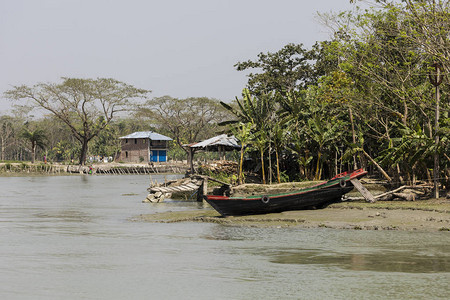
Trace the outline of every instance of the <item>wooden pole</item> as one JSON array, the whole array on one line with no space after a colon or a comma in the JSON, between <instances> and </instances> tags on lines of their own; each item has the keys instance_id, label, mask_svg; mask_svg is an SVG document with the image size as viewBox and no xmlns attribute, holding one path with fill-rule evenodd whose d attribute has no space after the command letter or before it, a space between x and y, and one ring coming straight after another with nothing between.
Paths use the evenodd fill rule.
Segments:
<instances>
[{"instance_id":1,"label":"wooden pole","mask_svg":"<svg viewBox=\"0 0 450 300\"><path fill-rule=\"evenodd\" d=\"M434 165L433 175L434 179L434 194L435 198L439 198L439 157L438 153L439 137L439 103L440 99L439 86L442 82L443 76L441 73L441 67L440 63L436 62L432 65L435 69L435 74L430 74L429 77L430 81L435 87L436 100L435 119L435 142Z\"/></svg>"},{"instance_id":2,"label":"wooden pole","mask_svg":"<svg viewBox=\"0 0 450 300\"><path fill-rule=\"evenodd\" d=\"M193 160L194 154L192 148L193 147L189 147L189 153L190 169L190 173L193 174L194 174L194 169Z\"/></svg>"},{"instance_id":3,"label":"wooden pole","mask_svg":"<svg viewBox=\"0 0 450 300\"><path fill-rule=\"evenodd\" d=\"M440 99L439 86L436 86L436 101L435 122L435 145L436 147L434 155L434 187L434 195L436 199L439 198L439 157L438 153L439 137L439 101ZM439 68L437 68L437 73L439 77Z\"/></svg>"}]
</instances>

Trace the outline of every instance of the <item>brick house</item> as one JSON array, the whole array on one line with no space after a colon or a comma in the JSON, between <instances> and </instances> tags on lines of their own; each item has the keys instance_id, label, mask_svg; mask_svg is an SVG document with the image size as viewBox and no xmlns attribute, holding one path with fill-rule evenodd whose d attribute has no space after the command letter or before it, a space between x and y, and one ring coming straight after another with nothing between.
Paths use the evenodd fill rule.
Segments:
<instances>
[{"instance_id":1,"label":"brick house","mask_svg":"<svg viewBox=\"0 0 450 300\"><path fill-rule=\"evenodd\" d=\"M121 143L121 151L118 160L125 162L163 162L167 161L168 141L172 140L171 138L151 131L147 131L143 132L135 132L126 136L120 137Z\"/></svg>"}]
</instances>

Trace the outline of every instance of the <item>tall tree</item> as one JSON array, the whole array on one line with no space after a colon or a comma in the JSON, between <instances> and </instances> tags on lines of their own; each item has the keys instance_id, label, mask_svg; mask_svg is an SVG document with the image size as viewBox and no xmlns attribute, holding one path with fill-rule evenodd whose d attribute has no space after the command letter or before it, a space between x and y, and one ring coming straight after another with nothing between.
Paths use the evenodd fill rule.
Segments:
<instances>
[{"instance_id":1,"label":"tall tree","mask_svg":"<svg viewBox=\"0 0 450 300\"><path fill-rule=\"evenodd\" d=\"M302 44L288 44L278 51L274 53L259 53L257 60L250 60L243 62L238 62L235 66L238 71L251 70L258 70L258 73L251 73L247 76L249 78L247 86L251 93L257 96L268 93L272 91L276 91L280 93L301 89L305 89L310 84L315 83L318 75L311 61L317 59L317 54L315 50L308 50L304 49Z\"/></svg>"},{"instance_id":2,"label":"tall tree","mask_svg":"<svg viewBox=\"0 0 450 300\"><path fill-rule=\"evenodd\" d=\"M116 80L104 78L92 79L62 78L63 82L58 84L54 83L40 83L31 87L23 85L15 87L5 93L6 97L12 99L24 99L29 100L36 106L44 109L50 112L68 126L75 137L81 145L81 151L79 159L80 165L84 165L88 149L88 143L102 131L111 121L117 113L129 109L133 99L145 97L150 91L136 88L132 86Z\"/></svg>"}]
</instances>

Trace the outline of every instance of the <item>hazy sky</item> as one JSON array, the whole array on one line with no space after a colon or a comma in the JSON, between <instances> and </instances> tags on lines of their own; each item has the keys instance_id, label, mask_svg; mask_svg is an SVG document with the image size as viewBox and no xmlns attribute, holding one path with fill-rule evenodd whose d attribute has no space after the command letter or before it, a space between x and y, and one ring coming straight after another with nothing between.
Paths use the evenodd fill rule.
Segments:
<instances>
[{"instance_id":1,"label":"hazy sky","mask_svg":"<svg viewBox=\"0 0 450 300\"><path fill-rule=\"evenodd\" d=\"M15 85L33 85L39 82L60 82L60 77L94 78L101 77L113 78L140 88L152 90L152 96L168 95L179 98L203 96L229 101L240 95L247 81L244 73L236 71L233 65L240 61L255 59L259 52L275 52L288 43L302 43L309 48L315 41L329 39L329 31L317 22L317 12L343 11L354 7L346 0L160 0L0 0L0 95ZM0 113L11 108L11 102L0 97Z\"/></svg>"}]
</instances>

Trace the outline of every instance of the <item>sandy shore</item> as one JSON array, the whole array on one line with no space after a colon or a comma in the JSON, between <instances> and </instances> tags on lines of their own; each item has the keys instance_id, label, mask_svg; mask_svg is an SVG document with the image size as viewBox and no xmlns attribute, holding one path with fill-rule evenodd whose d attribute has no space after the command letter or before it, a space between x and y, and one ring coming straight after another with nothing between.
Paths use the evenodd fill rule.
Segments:
<instances>
[{"instance_id":1,"label":"sandy shore","mask_svg":"<svg viewBox=\"0 0 450 300\"><path fill-rule=\"evenodd\" d=\"M324 209L316 210L289 211L280 213L250 216L228 217L224 218L211 208L207 208L200 210L137 215L133 220L137 221L171 223L176 222L206 222L217 223L232 226L277 227L326 228L361 230L387 230L450 231L450 199L425 200L411 202L401 201L379 202L373 204L361 202L345 202L334 204Z\"/></svg>"}]
</instances>

